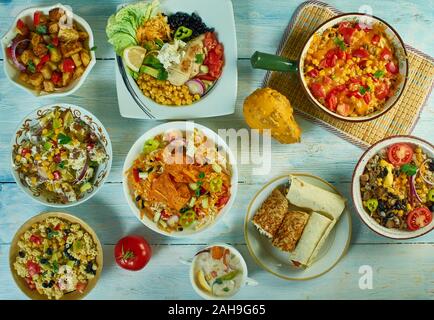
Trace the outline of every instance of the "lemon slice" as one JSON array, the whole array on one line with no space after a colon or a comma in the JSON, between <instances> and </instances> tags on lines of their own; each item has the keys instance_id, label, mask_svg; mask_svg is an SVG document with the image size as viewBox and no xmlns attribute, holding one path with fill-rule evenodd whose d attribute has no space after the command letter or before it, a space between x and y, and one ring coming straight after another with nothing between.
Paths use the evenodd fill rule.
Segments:
<instances>
[{"instance_id":1,"label":"lemon slice","mask_svg":"<svg viewBox=\"0 0 434 320\"><path fill-rule=\"evenodd\" d=\"M205 276L202 270L199 270L197 273L197 280L200 287L207 292L211 292L211 288L205 278Z\"/></svg>"},{"instance_id":2,"label":"lemon slice","mask_svg":"<svg viewBox=\"0 0 434 320\"><path fill-rule=\"evenodd\" d=\"M125 49L123 53L123 58L126 64L132 71L137 72L138 72L140 68L145 57L147 51L143 47L137 46L133 46Z\"/></svg>"}]
</instances>

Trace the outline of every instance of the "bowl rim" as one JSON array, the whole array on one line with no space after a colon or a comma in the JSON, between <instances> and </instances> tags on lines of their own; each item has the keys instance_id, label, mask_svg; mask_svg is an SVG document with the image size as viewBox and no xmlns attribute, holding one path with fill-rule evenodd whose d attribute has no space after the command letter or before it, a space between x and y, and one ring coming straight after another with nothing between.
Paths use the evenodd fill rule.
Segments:
<instances>
[{"instance_id":1,"label":"bowl rim","mask_svg":"<svg viewBox=\"0 0 434 320\"><path fill-rule=\"evenodd\" d=\"M409 71L408 52L407 54L406 46L402 38L396 30L388 23L384 20L376 16L355 12L349 12L336 15L322 23L316 28L304 43L298 59L298 76L304 90L309 100L326 113L336 119L349 122L359 123L373 120L378 118L392 109L400 99L403 93L406 89ZM348 17L350 16L367 17L374 20L377 20L387 26L397 38L404 53L404 58L401 62L405 63L406 67L406 73L402 85L402 89L395 99L395 100L389 107L385 108L378 113L372 113L372 116L356 117L343 117L329 110L315 99L311 95L303 79L304 79L303 71L300 67L302 62L303 52L307 50L306 46L311 40L314 35L325 25L335 20Z\"/></svg>"},{"instance_id":2,"label":"bowl rim","mask_svg":"<svg viewBox=\"0 0 434 320\"><path fill-rule=\"evenodd\" d=\"M395 240L403 240L414 239L425 235L434 230L434 223L432 228L428 229L424 232L420 234L416 235L412 235L412 231L407 231L410 236L398 237L394 236L382 232L378 229L376 229L370 225L364 220L362 216L366 216L367 214L365 210L361 209L357 206L355 201L356 197L355 194L356 192L354 184L355 184L356 172L360 166L363 159L364 160L367 154L379 144L391 139L400 138L407 138L421 142L422 142L430 146L434 151L434 145L427 141L421 138L410 135L395 135L384 138L378 141L369 147L360 157L353 171L351 185L351 195L353 203L355 210L359 216L360 220L371 230L377 234L384 237ZM417 145L417 142L413 142L413 143Z\"/></svg>"},{"instance_id":3,"label":"bowl rim","mask_svg":"<svg viewBox=\"0 0 434 320\"><path fill-rule=\"evenodd\" d=\"M193 257L191 261L189 273L189 277L191 285L197 294L203 298L207 300L226 300L231 299L238 294L241 290L246 284L248 277L248 268L245 260L241 253L233 246L229 244L221 242L213 243L204 246L197 250ZM226 297L220 297L214 296L207 294L200 289L195 280L195 276L194 271L195 267L195 263L197 255L202 251L215 246L220 246L228 249L237 255L240 260L241 265L243 270L243 276L242 281L240 286L236 292L230 296Z\"/></svg>"},{"instance_id":4,"label":"bowl rim","mask_svg":"<svg viewBox=\"0 0 434 320\"><path fill-rule=\"evenodd\" d=\"M139 221L147 228L159 234L172 238L186 238L196 236L216 225L231 209L235 201L238 189L238 168L235 157L232 151L223 139L215 132L206 126L190 121L169 121L150 128L137 138L130 148L125 158L122 168L122 184L124 196L130 210ZM126 173L132 165L127 162L129 158L133 158L132 162L137 158L139 154L133 155L132 151L137 144L146 137L151 138L159 134L163 133L171 128L183 131L189 126L187 125L192 125L192 128L196 128L203 132L207 137L212 139L214 143L223 147L231 166L231 195L229 200L225 206L219 212L217 216L214 220L203 227L193 232L184 234L177 232L170 233L161 229L152 221L148 218L140 219L137 206L132 201Z\"/></svg>"},{"instance_id":5,"label":"bowl rim","mask_svg":"<svg viewBox=\"0 0 434 320\"><path fill-rule=\"evenodd\" d=\"M10 64L6 56L6 51L7 45L5 42L8 35L13 33L15 28L16 22L24 16L28 16L30 11L38 10L39 11L48 11L54 8L60 7L65 10L69 10L69 6L72 10L72 6L68 5L66 6L59 2L58 4L43 6L33 6L27 7L20 11L15 17L9 29L1 36L0 41L3 53L5 58L4 59L3 69L7 79L17 87L27 92L37 99L44 99L48 97L52 98L55 97L65 97L77 91L82 85L89 75L96 63L96 55L94 50L90 50L91 60L83 73L73 87L66 91L49 93L42 95L20 83L14 80L7 70L9 64ZM94 40L93 31L87 21L73 11L73 20L79 24L89 35L88 42L90 49L94 46Z\"/></svg>"},{"instance_id":6,"label":"bowl rim","mask_svg":"<svg viewBox=\"0 0 434 320\"><path fill-rule=\"evenodd\" d=\"M13 256L13 250L17 245L20 237L28 230L30 225L34 223L40 222L49 217L57 217L72 223L77 223L87 232L91 235L97 249L98 255L97 259L98 263L98 267L97 272L94 278L89 280L90 285L86 286L85 292L78 295L77 299L63 299L64 295L58 300L81 300L91 292L95 287L100 278L103 269L104 257L103 248L97 234L85 221L78 217L69 213L58 211L43 211L32 217L23 222L23 223L17 230L14 235L11 242L8 255L9 263L9 268L15 283L22 293L24 293L28 298L33 299L28 290L24 290L25 286L22 282L22 278L18 275L13 267L13 262L14 264L16 256ZM40 300L49 300L48 297L36 291L34 291L39 296Z\"/></svg>"},{"instance_id":7,"label":"bowl rim","mask_svg":"<svg viewBox=\"0 0 434 320\"><path fill-rule=\"evenodd\" d=\"M29 198L43 205L55 208L66 208L76 206L83 203L93 197L101 188L107 180L111 170L113 155L112 145L110 137L105 127L99 119L92 113L86 109L77 105L62 102L60 103L54 103L35 108L19 121L13 132L9 145L10 172L15 182L24 194L25 193ZM13 146L15 143L15 138L17 133L24 122L28 118L34 119L33 115L40 110L45 110L53 108L57 106L79 110L82 114L86 114L92 117L94 121L96 120L98 124L102 129L107 141L106 152L109 157L107 165L107 173L98 187L94 188L94 191L87 196L77 201L65 204L51 203L42 200L29 194L26 187L17 179L16 172L14 168L13 153Z\"/></svg>"},{"instance_id":8,"label":"bowl rim","mask_svg":"<svg viewBox=\"0 0 434 320\"><path fill-rule=\"evenodd\" d=\"M277 176L271 179L260 188L253 196L248 206L244 219L244 238L250 255L258 266L259 266L264 270L279 278L289 281L306 281L321 277L335 268L338 263L345 257L348 252L351 245L352 235L352 216L350 210L348 201L336 187L326 180L318 176L308 173L296 172L286 174ZM272 270L258 258L253 249L250 241L248 237L249 218L249 214L255 201L262 192L273 183L281 179L289 177L287 176L292 175L300 177L310 177L318 180L330 187L337 194L345 198L345 207L343 213L347 212L349 227L348 233L349 233L344 249L341 254L331 266L319 274L303 278L294 278L283 275Z\"/></svg>"}]
</instances>

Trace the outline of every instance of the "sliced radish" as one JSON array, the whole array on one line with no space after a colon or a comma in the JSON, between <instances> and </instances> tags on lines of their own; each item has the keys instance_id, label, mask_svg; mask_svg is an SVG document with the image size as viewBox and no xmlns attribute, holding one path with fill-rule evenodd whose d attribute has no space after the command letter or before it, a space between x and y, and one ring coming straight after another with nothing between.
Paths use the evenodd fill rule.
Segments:
<instances>
[{"instance_id":1,"label":"sliced radish","mask_svg":"<svg viewBox=\"0 0 434 320\"><path fill-rule=\"evenodd\" d=\"M196 95L194 94L198 94L201 96L205 93L206 89L205 84L199 79L192 79L188 81L187 80L186 84L188 87L191 94Z\"/></svg>"}]
</instances>

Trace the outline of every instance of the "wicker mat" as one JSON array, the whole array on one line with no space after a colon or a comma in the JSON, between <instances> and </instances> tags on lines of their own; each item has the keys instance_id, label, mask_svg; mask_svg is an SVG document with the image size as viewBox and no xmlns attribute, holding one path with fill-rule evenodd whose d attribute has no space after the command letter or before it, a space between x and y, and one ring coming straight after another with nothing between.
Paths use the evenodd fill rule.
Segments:
<instances>
[{"instance_id":1,"label":"wicker mat","mask_svg":"<svg viewBox=\"0 0 434 320\"><path fill-rule=\"evenodd\" d=\"M400 99L391 110L374 120L363 122L347 122L331 117L313 104L304 93L301 84L296 75L277 72L268 72L264 80L264 86L269 86L279 91L288 97L296 112L309 119L323 125L328 129L362 148L366 148L378 141L389 136L410 134L419 118L420 113L432 89L434 77L434 59L407 45L407 49L409 64L409 71L407 85ZM307 1L296 10L284 35L277 54L293 59L298 59L303 46L312 32L322 23L336 15L342 13L328 5L318 1Z\"/></svg>"}]
</instances>

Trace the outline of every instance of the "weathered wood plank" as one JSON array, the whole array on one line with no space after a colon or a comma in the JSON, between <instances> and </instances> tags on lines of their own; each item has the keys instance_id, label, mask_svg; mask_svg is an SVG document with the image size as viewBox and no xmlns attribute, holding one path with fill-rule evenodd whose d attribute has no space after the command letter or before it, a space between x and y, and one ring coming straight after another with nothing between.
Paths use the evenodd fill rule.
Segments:
<instances>
[{"instance_id":1,"label":"weathered wood plank","mask_svg":"<svg viewBox=\"0 0 434 320\"><path fill-rule=\"evenodd\" d=\"M182 244L209 243L213 241L221 241L235 243L245 243L243 231L244 220L248 206L252 198L261 187L261 185L250 185L240 184L236 200L231 210L210 230L187 239L173 239L162 236L150 230L139 222L130 210L124 198L122 184L118 183L110 183L105 185L93 198L79 206L65 209L63 211L72 213L82 218L92 226L104 244L113 244L126 234L141 234L153 244ZM0 244L8 244L17 230L26 220L42 211L56 210L38 204L23 194L15 184L2 184L0 191L0 208L2 215L0 222ZM353 232L352 243L358 244L381 243L395 243L399 242L379 236L366 227L359 218L350 201L350 209L353 221L352 226ZM434 231L423 237L401 242L404 243L434 243ZM349 199L350 183L335 182L334 185Z\"/></svg>"},{"instance_id":2,"label":"weathered wood plank","mask_svg":"<svg viewBox=\"0 0 434 320\"><path fill-rule=\"evenodd\" d=\"M434 279L432 275L434 271L434 244L406 245L353 245L347 254L333 270L319 278L307 281L299 281L287 282L268 273L257 266L250 256L245 245L236 245L246 260L249 271L249 276L260 283L255 287L244 287L235 299L257 300L278 299L390 299L434 299ZM202 245L165 245L153 246L154 255L149 264L142 271L132 272L120 269L113 260L113 245L104 245L104 269L99 282L86 299L200 299L191 286L188 278L189 266L180 263L179 259L191 258ZM2 285L0 291L0 299L26 299L16 286L9 272L3 272L2 277ZM360 266L371 266L373 273L373 290L361 290L358 285L360 277L359 270ZM0 270L8 270L8 245L0 245ZM377 259L387 255L388 259Z\"/></svg>"}]
</instances>

